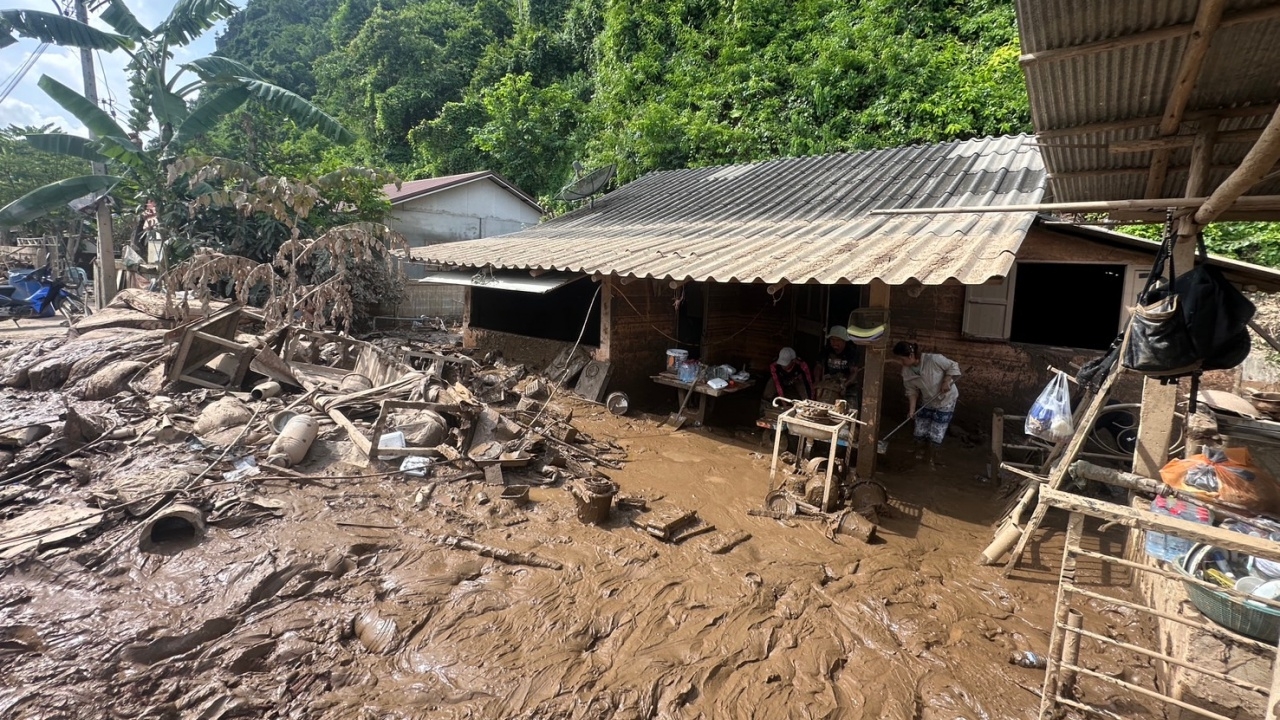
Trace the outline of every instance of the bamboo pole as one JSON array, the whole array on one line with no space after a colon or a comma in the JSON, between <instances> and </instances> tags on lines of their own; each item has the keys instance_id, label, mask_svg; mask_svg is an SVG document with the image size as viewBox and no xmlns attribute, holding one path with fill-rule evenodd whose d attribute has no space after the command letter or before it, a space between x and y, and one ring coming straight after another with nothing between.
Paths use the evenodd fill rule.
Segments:
<instances>
[{"instance_id":1,"label":"bamboo pole","mask_svg":"<svg viewBox=\"0 0 1280 720\"><path fill-rule=\"evenodd\" d=\"M1197 82L1212 39L1221 21L1227 0L1200 0L1196 16L1181 58L1174 85L1166 104L1158 131L1160 136L1171 136L1176 134L1181 126L1185 109ZM1161 194L1168 173L1171 147L1154 151L1149 171L1145 197L1152 197ZM1210 119L1201 130L1216 132L1218 123L1216 119ZM1196 164L1193 160L1193 175Z\"/></svg>"},{"instance_id":2,"label":"bamboo pole","mask_svg":"<svg viewBox=\"0 0 1280 720\"><path fill-rule=\"evenodd\" d=\"M1047 718L1055 699L1059 696L1061 687L1064 649L1064 631L1058 626L1065 626L1068 620L1069 606L1068 588L1076 583L1076 551L1082 537L1085 515L1080 512L1072 512L1069 518L1064 546L1059 585L1055 606L1055 623L1051 633L1039 718Z\"/></svg>"}]
</instances>

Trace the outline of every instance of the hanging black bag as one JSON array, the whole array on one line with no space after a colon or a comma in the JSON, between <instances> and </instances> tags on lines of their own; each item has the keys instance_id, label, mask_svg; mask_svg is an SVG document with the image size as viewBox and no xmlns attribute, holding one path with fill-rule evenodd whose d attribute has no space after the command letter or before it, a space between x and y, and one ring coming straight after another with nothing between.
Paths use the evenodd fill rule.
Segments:
<instances>
[{"instance_id":1,"label":"hanging black bag","mask_svg":"<svg viewBox=\"0 0 1280 720\"><path fill-rule=\"evenodd\" d=\"M1243 362L1251 345L1248 324L1256 312L1256 306L1238 289L1227 280L1219 269L1209 265L1203 234L1197 237L1198 263L1192 270L1174 281L1174 292L1181 297L1188 328L1194 345L1205 361L1205 369L1229 369Z\"/></svg>"},{"instance_id":2,"label":"hanging black bag","mask_svg":"<svg viewBox=\"0 0 1280 720\"><path fill-rule=\"evenodd\" d=\"M1164 279L1165 262L1169 263L1170 275L1175 275L1170 251L1176 237L1171 222L1166 225L1166 237L1157 253L1147 284L1139 296L1139 304L1133 310L1130 322L1130 339L1123 352L1122 364L1126 369L1153 377L1166 378L1178 377L1198 371L1203 363L1203 357L1198 353L1188 327L1182 301L1177 293L1170 291L1168 281Z\"/></svg>"}]
</instances>

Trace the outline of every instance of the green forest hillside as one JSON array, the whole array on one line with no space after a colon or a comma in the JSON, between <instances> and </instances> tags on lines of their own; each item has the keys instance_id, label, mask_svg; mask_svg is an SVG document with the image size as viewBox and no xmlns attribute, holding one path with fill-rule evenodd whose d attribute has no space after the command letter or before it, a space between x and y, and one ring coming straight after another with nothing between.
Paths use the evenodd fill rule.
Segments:
<instances>
[{"instance_id":1,"label":"green forest hillside","mask_svg":"<svg viewBox=\"0 0 1280 720\"><path fill-rule=\"evenodd\" d=\"M317 135L297 133L277 118L247 112L208 139L208 150L246 159L275 172L326 169L353 162L389 167L407 178L492 168L535 195L548 198L573 176L573 160L592 166L615 162L624 181L651 170L852 150L1030 130L1012 3L1008 0L291 0L250 0L219 39L217 53L247 63L266 78L319 103L361 137L353 146L334 147Z\"/></svg>"}]
</instances>

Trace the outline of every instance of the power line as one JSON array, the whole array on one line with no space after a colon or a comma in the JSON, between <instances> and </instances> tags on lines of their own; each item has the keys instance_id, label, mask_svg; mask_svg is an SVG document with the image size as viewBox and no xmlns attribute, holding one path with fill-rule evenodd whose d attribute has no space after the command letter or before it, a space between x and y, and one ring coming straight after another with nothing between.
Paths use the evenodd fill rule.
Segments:
<instances>
[{"instance_id":1,"label":"power line","mask_svg":"<svg viewBox=\"0 0 1280 720\"><path fill-rule=\"evenodd\" d=\"M0 91L0 102L3 102L12 92L34 65L49 46L49 43L41 43L36 49L27 59L15 72Z\"/></svg>"}]
</instances>

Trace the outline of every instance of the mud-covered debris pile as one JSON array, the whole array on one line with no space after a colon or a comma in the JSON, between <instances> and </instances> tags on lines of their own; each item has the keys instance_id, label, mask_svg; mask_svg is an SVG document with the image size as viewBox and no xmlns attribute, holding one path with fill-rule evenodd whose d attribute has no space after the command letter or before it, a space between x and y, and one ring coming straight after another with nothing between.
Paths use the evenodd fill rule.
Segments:
<instances>
[{"instance_id":1,"label":"mud-covered debris pile","mask_svg":"<svg viewBox=\"0 0 1280 720\"><path fill-rule=\"evenodd\" d=\"M325 476L403 478L426 484L459 483L459 492L516 505L531 487L607 478L603 470L621 468L626 454L616 444L591 438L573 425L573 411L553 400L566 390L552 381L494 357L484 364L457 347L383 338L377 345L342 336L294 328L254 335L251 318L231 306L185 321L162 317L166 310L153 299L130 292L115 306L114 322L134 326L92 330L0 350L0 378L8 387L32 392L12 398L11 427L0 430L0 558L12 562L57 556L101 535L112 538L81 558L88 566L126 542L153 549L171 541L192 541L209 526L228 528L287 514L283 503L263 498L263 483L333 484ZM440 536L451 547L467 547L468 521L454 534ZM298 472L310 455L318 456L319 473Z\"/></svg>"}]
</instances>

